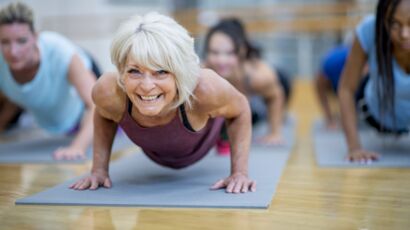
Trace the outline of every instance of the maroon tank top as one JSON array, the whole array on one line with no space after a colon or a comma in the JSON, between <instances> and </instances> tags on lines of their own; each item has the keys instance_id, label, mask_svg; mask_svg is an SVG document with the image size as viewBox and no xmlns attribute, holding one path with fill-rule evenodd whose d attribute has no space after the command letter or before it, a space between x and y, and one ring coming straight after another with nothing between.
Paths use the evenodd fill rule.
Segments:
<instances>
[{"instance_id":1,"label":"maroon tank top","mask_svg":"<svg viewBox=\"0 0 410 230\"><path fill-rule=\"evenodd\" d=\"M177 114L172 121L164 125L152 127L142 127L131 117L132 106L131 102L128 98L127 108L119 124L120 126L131 140L142 149L149 158L160 165L176 169L183 168L193 164L203 158L215 144L220 134L221 126L222 128L224 120L222 117L209 119L205 127L198 131L194 132L189 130L185 127ZM181 114L183 118L187 114ZM185 111L181 108L181 113Z\"/></svg>"}]
</instances>

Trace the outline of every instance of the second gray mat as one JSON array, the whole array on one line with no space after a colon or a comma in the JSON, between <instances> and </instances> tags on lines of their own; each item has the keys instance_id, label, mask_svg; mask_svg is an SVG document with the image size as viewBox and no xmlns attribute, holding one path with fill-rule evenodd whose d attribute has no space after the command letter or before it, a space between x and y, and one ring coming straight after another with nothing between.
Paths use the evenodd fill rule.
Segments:
<instances>
[{"instance_id":1,"label":"second gray mat","mask_svg":"<svg viewBox=\"0 0 410 230\"><path fill-rule=\"evenodd\" d=\"M132 154L113 163L110 168L110 175L114 186L110 189L100 188L94 191L76 191L68 189L69 185L78 179L71 180L52 188L34 195L16 201L16 204L57 205L108 206L168 207L211 208L267 208L270 204L273 197L282 172L286 164L290 152L284 149L280 150L270 147L253 146L251 150L249 165L249 173L251 178L257 181L257 191L244 194L229 194L222 190L212 191L208 188L216 181L229 175L230 169L230 158L218 156L213 152L209 153L204 159L192 166L181 170L173 170L159 166L152 162L143 153Z\"/></svg>"},{"instance_id":2,"label":"second gray mat","mask_svg":"<svg viewBox=\"0 0 410 230\"><path fill-rule=\"evenodd\" d=\"M52 156L53 151L62 146L67 146L72 140L73 136L67 136L47 137L46 136L39 138L34 138L30 140L23 141L21 140L9 143L0 143L0 164L3 163L82 163L86 160L54 160ZM116 137L114 141L112 150L113 152L121 150L134 145L123 132L118 132ZM87 152L87 157L89 161L92 157L92 147Z\"/></svg>"},{"instance_id":3,"label":"second gray mat","mask_svg":"<svg viewBox=\"0 0 410 230\"><path fill-rule=\"evenodd\" d=\"M295 134L296 124L297 124L295 116L293 114L290 114L286 115L282 125L281 132L282 130L282 136L284 140L284 144L275 146L271 146L274 148L279 149L285 149L289 151L291 150L294 144L295 140ZM256 145L257 139L267 134L269 130L269 124L265 121L264 121L257 123L253 128L253 141ZM268 146L270 145L265 145Z\"/></svg>"},{"instance_id":4,"label":"second gray mat","mask_svg":"<svg viewBox=\"0 0 410 230\"><path fill-rule=\"evenodd\" d=\"M353 163L346 160L347 148L342 130L332 131L326 130L321 122L317 121L314 125L313 132L314 146L314 150L316 157L317 164L322 167L364 167L389 168L410 167L410 137L409 135L397 138L393 136L382 136L369 129L359 130L359 133L362 145L364 149L377 152L381 155L379 160L375 161L370 164L363 164L355 162Z\"/></svg>"}]
</instances>

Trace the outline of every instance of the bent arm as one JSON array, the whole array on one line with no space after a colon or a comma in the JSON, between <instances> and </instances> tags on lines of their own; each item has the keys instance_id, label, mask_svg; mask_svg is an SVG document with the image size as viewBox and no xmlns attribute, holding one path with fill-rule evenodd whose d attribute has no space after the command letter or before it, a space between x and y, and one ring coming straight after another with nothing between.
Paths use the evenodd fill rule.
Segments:
<instances>
[{"instance_id":1,"label":"bent arm","mask_svg":"<svg viewBox=\"0 0 410 230\"><path fill-rule=\"evenodd\" d=\"M281 136L281 127L283 119L284 109L284 105L285 97L284 92L281 86L278 82L278 78L276 74L274 74L272 82L262 89L262 94L264 97L267 105L268 113L268 120L270 125L271 135L277 136Z\"/></svg>"},{"instance_id":2,"label":"bent arm","mask_svg":"<svg viewBox=\"0 0 410 230\"><path fill-rule=\"evenodd\" d=\"M354 96L360 82L361 78L362 71L364 67L367 60L367 56L360 44L357 38L355 36L352 47L342 74L338 91L340 106L342 122L343 128L349 151L350 152L355 151L361 149L361 144L358 136L357 125L356 110Z\"/></svg>"},{"instance_id":3,"label":"bent arm","mask_svg":"<svg viewBox=\"0 0 410 230\"><path fill-rule=\"evenodd\" d=\"M330 124L335 120L331 111L328 98L328 93L331 89L331 84L329 80L322 74L324 73L319 73L316 78L315 81L315 85L316 93L320 103L321 108L323 111L325 118L326 124Z\"/></svg>"},{"instance_id":4,"label":"bent arm","mask_svg":"<svg viewBox=\"0 0 410 230\"><path fill-rule=\"evenodd\" d=\"M248 158L252 132L251 121L251 114L248 101L245 96L240 94L241 95L236 95L235 102L233 106L237 108L231 110L231 112L235 111L236 109L237 113L227 114L226 118L226 122L229 140L231 144L231 174L241 173L247 176L248 174Z\"/></svg>"},{"instance_id":5,"label":"bent arm","mask_svg":"<svg viewBox=\"0 0 410 230\"><path fill-rule=\"evenodd\" d=\"M93 163L91 173L104 173L108 174L109 170L109 163L113 141L116 133L117 127L117 123L112 120L108 119L101 115L101 112L97 109L94 115L94 131L93 154Z\"/></svg>"},{"instance_id":6,"label":"bent arm","mask_svg":"<svg viewBox=\"0 0 410 230\"><path fill-rule=\"evenodd\" d=\"M284 113L285 96L284 91L275 70L271 68L266 64L261 61L259 61L255 66L252 71L251 75L252 85L254 91L263 97L267 108L267 112L268 120L270 128L270 133L262 139L262 140L268 144L278 144L282 142L281 129Z\"/></svg>"},{"instance_id":7,"label":"bent arm","mask_svg":"<svg viewBox=\"0 0 410 230\"><path fill-rule=\"evenodd\" d=\"M96 76L92 72L85 68L85 67L78 56L74 55L71 62L69 69L69 79L76 89L79 94L85 105L85 110L81 122L79 131L74 139L71 144L71 146L81 149L85 151L91 143L93 134L93 123L94 105L92 101L91 94L92 88L96 81Z\"/></svg>"},{"instance_id":8,"label":"bent arm","mask_svg":"<svg viewBox=\"0 0 410 230\"><path fill-rule=\"evenodd\" d=\"M207 107L201 111L211 117L225 117L228 132L228 136L231 146L231 174L242 174L247 176L248 172L248 158L251 140L252 131L251 122L251 114L249 104L246 97L237 90L224 79L209 69L201 81L206 83L201 83L196 95L201 104Z\"/></svg>"}]
</instances>

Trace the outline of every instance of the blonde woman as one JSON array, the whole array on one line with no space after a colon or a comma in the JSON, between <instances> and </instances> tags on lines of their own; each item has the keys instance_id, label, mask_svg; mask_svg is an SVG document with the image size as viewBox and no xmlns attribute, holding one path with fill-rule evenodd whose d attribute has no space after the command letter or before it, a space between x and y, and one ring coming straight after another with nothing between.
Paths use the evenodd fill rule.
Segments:
<instances>
[{"instance_id":1,"label":"blonde woman","mask_svg":"<svg viewBox=\"0 0 410 230\"><path fill-rule=\"evenodd\" d=\"M250 109L246 98L227 82L213 71L199 68L199 59L194 51L194 42L185 29L170 18L156 13L150 13L143 16L136 16L125 22L114 36L111 48L111 58L119 72L103 74L93 89L93 99L96 105L94 120L95 130L93 167L90 175L73 184L70 188L78 190L96 189L100 186L111 187L111 181L109 177L109 162L111 145L118 125L122 128L131 140L143 149L144 153L155 162L166 167L177 169L187 167L202 159L215 144L224 120L227 120L229 137L232 144L231 175L216 182L211 188L216 189L225 188L228 193L241 193L255 190L255 182L248 178L248 158L251 135L251 120Z\"/></svg>"}]
</instances>

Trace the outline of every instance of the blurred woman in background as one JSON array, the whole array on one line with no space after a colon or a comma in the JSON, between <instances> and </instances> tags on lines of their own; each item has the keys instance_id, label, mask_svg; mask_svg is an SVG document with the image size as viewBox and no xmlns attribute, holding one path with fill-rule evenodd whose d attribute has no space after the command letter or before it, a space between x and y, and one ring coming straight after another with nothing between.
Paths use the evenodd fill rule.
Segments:
<instances>
[{"instance_id":1,"label":"blurred woman in background","mask_svg":"<svg viewBox=\"0 0 410 230\"><path fill-rule=\"evenodd\" d=\"M253 123L255 123L262 118L267 118L269 123L270 132L259 140L265 144L271 144L278 145L283 143L284 141L281 131L282 122L284 118L285 107L290 95L290 83L288 77L284 74L274 69L262 59L260 51L250 42L242 24L237 18L222 19L218 24L210 28L205 38L204 52L205 56L204 64L208 67L214 70L221 76L227 80L250 99L254 95L260 96L264 103L264 108L258 110L258 103L251 100L251 104ZM229 145L225 142L220 142L219 147L219 152L223 154L229 152Z\"/></svg>"},{"instance_id":2,"label":"blurred woman in background","mask_svg":"<svg viewBox=\"0 0 410 230\"><path fill-rule=\"evenodd\" d=\"M40 127L53 134L76 134L70 145L56 149L53 155L57 159L69 159L84 158L87 149L92 141L93 129L93 124L92 120L94 108L91 98L91 90L99 73L98 69L90 57L66 38L54 32L43 32L39 34L35 31L34 25L33 12L27 5L18 2L11 3L0 10L0 43L1 47L0 62L0 92L1 96L0 121L0 131L4 130L14 123L23 109L31 113Z\"/></svg>"},{"instance_id":3,"label":"blurred woman in background","mask_svg":"<svg viewBox=\"0 0 410 230\"><path fill-rule=\"evenodd\" d=\"M377 8L376 16L368 16L357 26L354 41L343 73L338 92L342 117L342 121L348 147L348 159L352 161L359 161L366 162L378 159L378 153L368 151L361 146L357 130L356 106L364 116L366 122L380 133L385 134L401 135L408 132L410 124L410 0L379 0ZM363 68L367 62L369 66L369 79L361 82ZM357 99L355 104L355 94L357 90Z\"/></svg>"}]
</instances>

